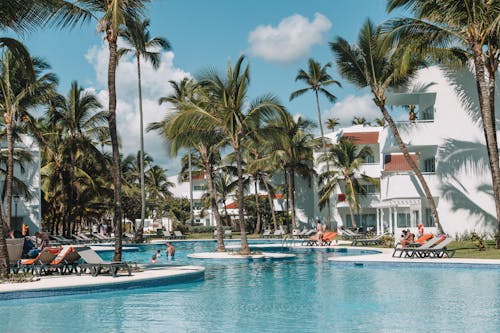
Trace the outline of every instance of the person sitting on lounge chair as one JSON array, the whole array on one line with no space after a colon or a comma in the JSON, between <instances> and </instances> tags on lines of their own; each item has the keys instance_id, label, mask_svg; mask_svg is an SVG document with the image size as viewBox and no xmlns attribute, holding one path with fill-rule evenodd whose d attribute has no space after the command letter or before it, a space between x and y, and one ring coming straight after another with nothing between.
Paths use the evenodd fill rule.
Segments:
<instances>
[{"instance_id":1,"label":"person sitting on lounge chair","mask_svg":"<svg viewBox=\"0 0 500 333\"><path fill-rule=\"evenodd\" d=\"M318 245L322 246L323 238L324 228L320 221L321 220L317 220L317 227L316 225L317 233L317 237Z\"/></svg>"},{"instance_id":2,"label":"person sitting on lounge chair","mask_svg":"<svg viewBox=\"0 0 500 333\"><path fill-rule=\"evenodd\" d=\"M418 233L417 231L418 237L422 237L424 234L424 227L422 223L419 223L418 226Z\"/></svg>"},{"instance_id":3,"label":"person sitting on lounge chair","mask_svg":"<svg viewBox=\"0 0 500 333\"><path fill-rule=\"evenodd\" d=\"M412 233L411 233L409 229L407 230L403 230L403 233L402 238L400 243L401 243L402 248L404 248L415 241L415 235Z\"/></svg>"}]
</instances>

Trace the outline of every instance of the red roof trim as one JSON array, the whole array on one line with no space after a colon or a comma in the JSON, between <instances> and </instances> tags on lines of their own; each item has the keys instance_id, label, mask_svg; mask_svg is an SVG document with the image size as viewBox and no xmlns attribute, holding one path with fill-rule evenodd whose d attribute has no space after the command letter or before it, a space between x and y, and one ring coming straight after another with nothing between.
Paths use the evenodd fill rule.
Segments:
<instances>
[{"instance_id":1,"label":"red roof trim","mask_svg":"<svg viewBox=\"0 0 500 333\"><path fill-rule=\"evenodd\" d=\"M388 154L390 155L385 155L384 164L384 171L412 171L412 169L402 154ZM418 165L419 165L419 158L417 154L415 153L410 153L410 155L414 162Z\"/></svg>"},{"instance_id":2,"label":"red roof trim","mask_svg":"<svg viewBox=\"0 0 500 333\"><path fill-rule=\"evenodd\" d=\"M353 132L351 133L343 133L343 138L349 138L353 140L357 144L377 144L379 139L379 132Z\"/></svg>"}]
</instances>

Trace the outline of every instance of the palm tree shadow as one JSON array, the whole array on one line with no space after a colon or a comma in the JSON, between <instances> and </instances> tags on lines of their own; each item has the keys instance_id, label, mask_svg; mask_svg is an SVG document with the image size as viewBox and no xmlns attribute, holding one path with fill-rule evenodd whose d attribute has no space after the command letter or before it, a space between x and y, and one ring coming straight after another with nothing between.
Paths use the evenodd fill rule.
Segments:
<instances>
[{"instance_id":1,"label":"palm tree shadow","mask_svg":"<svg viewBox=\"0 0 500 333\"><path fill-rule=\"evenodd\" d=\"M446 139L443 145L439 148L438 155L439 164L436 173L441 182L441 190L443 197L451 203L451 209L456 212L461 210L466 211L469 216L474 218L478 227L495 227L497 222L495 216L488 212L481 204L484 201L474 200L476 198L475 193L481 194L485 195L493 200L492 184L483 183L474 188L466 185L461 182L456 175L464 173L470 177L477 178L489 171L489 164L485 145L477 142L473 142L451 139Z\"/></svg>"}]
</instances>

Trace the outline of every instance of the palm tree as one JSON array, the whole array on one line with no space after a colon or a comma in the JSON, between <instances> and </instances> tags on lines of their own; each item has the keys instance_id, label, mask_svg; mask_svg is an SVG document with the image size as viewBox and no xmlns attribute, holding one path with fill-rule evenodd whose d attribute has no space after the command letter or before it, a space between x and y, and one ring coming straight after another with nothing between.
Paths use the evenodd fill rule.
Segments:
<instances>
[{"instance_id":1,"label":"palm tree","mask_svg":"<svg viewBox=\"0 0 500 333\"><path fill-rule=\"evenodd\" d=\"M134 241L137 243L143 243L143 232L146 207L146 199L144 179L144 148L143 125L142 93L141 82L141 72L140 61L141 57L150 62L154 69L158 69L160 65L161 54L150 49L157 49L170 50L170 44L166 39L159 37L150 38L149 27L150 23L147 19L143 21L137 21L131 20L126 23L126 29L120 36L133 48L122 48L118 50L119 57L130 52L134 53L137 63L138 85L140 124L140 161L141 209L141 222L137 229Z\"/></svg>"},{"instance_id":2,"label":"palm tree","mask_svg":"<svg viewBox=\"0 0 500 333\"><path fill-rule=\"evenodd\" d=\"M319 93L325 96L329 101L333 103L336 101L336 97L325 88L331 84L335 84L341 88L341 83L332 78L330 74L327 73L327 69L331 67L330 62L323 66L318 62L311 58L308 61L308 71L300 69L294 81L303 81L308 87L294 91L290 96L290 101L297 97L302 95L310 90L314 90L318 115L318 122L321 134L323 153L326 153L327 148L326 145L326 141L324 135L319 98ZM327 206L327 223L330 227L330 221L331 213L329 204ZM328 171L329 169L328 161L326 167Z\"/></svg>"},{"instance_id":3,"label":"palm tree","mask_svg":"<svg viewBox=\"0 0 500 333\"><path fill-rule=\"evenodd\" d=\"M339 118L328 118L326 122L326 127L332 131L334 131L335 127L340 124L340 122Z\"/></svg>"},{"instance_id":4,"label":"palm tree","mask_svg":"<svg viewBox=\"0 0 500 333\"><path fill-rule=\"evenodd\" d=\"M322 185L319 191L319 203L320 207L328 202L331 196L336 192L336 188L342 183L345 187L346 198L348 202L352 225L356 227L354 212L359 212L360 207L359 200L359 194L363 194L363 187L360 186L360 179L367 183L378 184L377 180L363 174L359 175L359 167L364 162L366 157L372 155L372 150L367 146L363 146L360 150L352 140L343 138L337 144L332 146L325 155L320 156L319 161L323 161L328 160L332 163L333 169L330 174L322 173L319 178L319 184Z\"/></svg>"},{"instance_id":5,"label":"palm tree","mask_svg":"<svg viewBox=\"0 0 500 333\"><path fill-rule=\"evenodd\" d=\"M194 80L187 77L185 77L179 82L171 80L169 82L171 86L174 90L174 93L169 96L165 97L161 97L159 100L159 104L165 103L169 102L175 106L179 106L181 103L191 101L192 98L195 97L195 93L198 88L197 84ZM188 148L188 158L189 166L188 170L189 174L190 210L190 220L192 225L194 219L193 197L192 174L192 164L191 157L192 155L191 148Z\"/></svg>"},{"instance_id":6,"label":"palm tree","mask_svg":"<svg viewBox=\"0 0 500 333\"><path fill-rule=\"evenodd\" d=\"M45 63L38 59L31 60L35 65L35 80L31 80L31 77L26 75L24 63L16 60L10 52L5 51L0 63L0 110L3 115L6 131L7 146L8 151L7 174L5 186L6 190L6 221L8 228L11 228L12 194L12 188L14 172L14 135L15 125L20 119L28 114L29 108L34 107L49 100L46 99L54 95L54 87L57 82L55 75L51 73L43 73L50 67Z\"/></svg>"},{"instance_id":7,"label":"palm tree","mask_svg":"<svg viewBox=\"0 0 500 333\"><path fill-rule=\"evenodd\" d=\"M213 131L222 133L226 142L230 145L234 153L238 176L238 203L241 238L241 254L250 254L245 228L243 199L244 193L242 159L241 153L242 145L242 139L250 133L263 120L277 117L285 111L279 103L275 96L267 95L247 103L247 93L250 80L249 66L243 67L244 56L240 56L234 67L228 64L226 77L221 77L215 70L210 70L200 76L198 81L208 92L206 96L210 98L205 107L191 106L188 112L183 113L182 127L194 126L204 131Z\"/></svg>"},{"instance_id":8,"label":"palm tree","mask_svg":"<svg viewBox=\"0 0 500 333\"><path fill-rule=\"evenodd\" d=\"M73 207L79 204L76 201L78 195L77 182L77 176L82 177L85 173L77 161L80 156L88 154L92 156L100 155L92 141L93 139L97 139L101 134L109 134L108 128L104 126L106 119L106 112L102 111L98 111L102 106L94 94L87 92L74 81L66 98L61 97L53 100L52 105L48 112L48 121L57 130L65 145L59 148L65 154L69 155L68 169L66 174L67 178L64 185L67 187L65 205L68 213L64 215L65 220L66 236L69 236L70 230L67 226L74 220L76 211ZM91 182L92 177L86 174L87 179Z\"/></svg>"},{"instance_id":9,"label":"palm tree","mask_svg":"<svg viewBox=\"0 0 500 333\"><path fill-rule=\"evenodd\" d=\"M382 118L375 118L375 120L374 120L376 125L381 127L385 127L386 124L384 119Z\"/></svg>"},{"instance_id":10,"label":"palm tree","mask_svg":"<svg viewBox=\"0 0 500 333\"><path fill-rule=\"evenodd\" d=\"M211 128L207 129L197 127L195 123L191 123L191 119L189 115L192 109L203 109L207 107L206 103L207 99L203 90L193 80L185 79L179 83L171 82L172 86L174 87L175 93L168 97L160 99L160 103L167 101L173 103L175 108L173 113L167 114L163 121L151 124L147 130L159 130L162 136L166 138L170 144L171 152L175 155L183 148L190 148L189 157L194 150L194 158L188 158L195 164L189 163L188 169L191 176L192 164L204 171L207 181L208 189L210 196L210 205L216 220L218 233L217 244L217 251L221 252L225 251L225 247L223 239L222 222L219 211L217 207L217 197L214 183L215 165L220 162L220 147L225 144L222 136L220 132Z\"/></svg>"},{"instance_id":11,"label":"palm tree","mask_svg":"<svg viewBox=\"0 0 500 333\"><path fill-rule=\"evenodd\" d=\"M484 133L490 164L498 228L497 227L496 248L500 250L500 168L495 111L495 81L499 63L498 55L500 51L500 2L496 1L473 0L455 1L450 0L442 1L418 0L388 0L388 11L403 7L408 8L415 14L416 18L403 18L387 22L385 30L390 31L392 37L404 40L411 40L411 46L417 51L433 57L439 63L449 65L449 59L456 59L457 54L462 64L467 64L467 59L474 64L475 76Z\"/></svg>"},{"instance_id":12,"label":"palm tree","mask_svg":"<svg viewBox=\"0 0 500 333\"><path fill-rule=\"evenodd\" d=\"M150 0L79 0L80 9L85 12L89 12L95 14L99 13L102 15L98 22L98 29L105 34L105 39L108 44L109 52L108 75L108 90L109 94L108 115L108 124L110 132L112 151L113 165L112 170L113 178L114 200L114 210L113 221L116 239L115 244L114 260L120 261L122 254L122 213L121 190L120 160L119 145L116 124L116 70L118 58L117 43L120 32L126 22L133 21L138 21L142 15L146 4ZM68 12L64 11L59 11L56 18L60 24L67 23L69 16Z\"/></svg>"},{"instance_id":13,"label":"palm tree","mask_svg":"<svg viewBox=\"0 0 500 333\"><path fill-rule=\"evenodd\" d=\"M385 94L388 89L402 86L409 82L424 63L421 58L416 56L401 44L394 47L383 38L379 27L375 27L371 21L367 20L360 31L357 45L351 45L343 38L337 37L335 41L330 43L331 49L336 57L336 61L341 75L360 88L369 87L374 97L374 102L380 110L385 120L391 129L402 153L415 174L423 189L432 212L436 226L441 233L442 229L434 199L426 182L418 166L411 157L406 146L403 142L395 123L388 111L385 104L386 98Z\"/></svg>"},{"instance_id":14,"label":"palm tree","mask_svg":"<svg viewBox=\"0 0 500 333\"><path fill-rule=\"evenodd\" d=\"M319 147L318 142L313 137L309 130L314 126L311 122L299 117L296 122L290 115L273 122L269 122L267 127L259 131L259 136L263 137L269 146L268 154L262 158L252 162L252 168L264 168L271 165L277 166L281 165L285 172L285 180L287 184L288 200L290 204L292 229L296 229L295 206L295 177L298 173L305 179L310 179L312 174L314 174L313 163L313 152L316 147Z\"/></svg>"},{"instance_id":15,"label":"palm tree","mask_svg":"<svg viewBox=\"0 0 500 333\"><path fill-rule=\"evenodd\" d=\"M358 117L356 116L353 118L352 125L359 125L368 126L371 124L363 117Z\"/></svg>"}]
</instances>

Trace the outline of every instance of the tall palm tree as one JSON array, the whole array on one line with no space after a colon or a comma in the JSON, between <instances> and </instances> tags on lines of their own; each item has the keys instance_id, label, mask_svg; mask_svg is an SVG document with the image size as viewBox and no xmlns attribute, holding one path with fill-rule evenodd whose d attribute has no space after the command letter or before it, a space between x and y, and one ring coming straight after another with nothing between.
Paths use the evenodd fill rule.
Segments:
<instances>
[{"instance_id":1,"label":"tall palm tree","mask_svg":"<svg viewBox=\"0 0 500 333\"><path fill-rule=\"evenodd\" d=\"M323 66L318 62L311 58L308 61L308 71L300 69L294 81L303 81L308 87L297 90L290 95L290 101L297 97L302 95L310 90L314 91L318 115L318 122L321 134L323 153L326 153L327 148L323 128L319 98L320 93L326 97L330 102L334 103L337 99L335 95L334 95L325 88L328 86L334 84L341 87L341 83L333 79L331 75L327 73L327 69L331 67L331 63L328 63ZM327 205L327 225L330 226L331 211L329 205ZM327 171L330 169L327 161Z\"/></svg>"},{"instance_id":2,"label":"tall palm tree","mask_svg":"<svg viewBox=\"0 0 500 333\"><path fill-rule=\"evenodd\" d=\"M247 103L247 93L250 81L249 65L243 68L244 56L240 56L233 68L229 62L227 69L226 77L221 77L215 70L210 70L200 76L198 81L208 92L209 101L207 107L191 107L189 111L183 114L183 127L194 126L206 131L217 131L221 133L229 144L234 153L238 176L238 203L241 238L241 245L240 252L247 255L250 251L247 240L244 216L243 189L244 191L242 160L241 152L242 146L242 139L250 133L262 120L274 118L284 113L284 109L275 96L267 95Z\"/></svg>"},{"instance_id":3,"label":"tall palm tree","mask_svg":"<svg viewBox=\"0 0 500 333\"><path fill-rule=\"evenodd\" d=\"M414 14L416 18L403 18L387 22L385 29L390 32L392 37L399 39L412 41L411 45L414 51L430 55L439 63L449 64L449 59L457 59L449 55L458 55L461 63L466 65L468 60L474 64L475 77L479 100L483 128L490 164L498 228L497 226L496 248L500 250L500 168L495 111L495 81L500 59L498 55L500 51L500 1L470 0L457 1L447 0L440 1L420 0L388 0L388 10L391 11L402 7L410 9Z\"/></svg>"},{"instance_id":4,"label":"tall palm tree","mask_svg":"<svg viewBox=\"0 0 500 333\"><path fill-rule=\"evenodd\" d=\"M326 127L332 131L334 131L335 127L340 124L340 122L339 118L334 118L336 117L327 119L326 123Z\"/></svg>"},{"instance_id":5,"label":"tall palm tree","mask_svg":"<svg viewBox=\"0 0 500 333\"><path fill-rule=\"evenodd\" d=\"M321 161L329 160L332 164L332 169L329 174L323 172L318 179L321 186L319 192L319 205L321 206L326 204L330 198L336 191L336 187L342 183L345 187L346 198L348 202L352 225L356 227L354 212L359 212L360 207L359 198L359 194L363 194L363 189L360 185L361 179L368 183L377 184L377 180L363 174L359 175L359 167L364 162L366 157L372 154L371 150L368 146L364 146L360 149L351 139L341 139L338 143L329 148L327 155L323 154L319 159Z\"/></svg>"},{"instance_id":6,"label":"tall palm tree","mask_svg":"<svg viewBox=\"0 0 500 333\"><path fill-rule=\"evenodd\" d=\"M223 239L222 222L217 205L217 196L214 183L215 165L220 162L220 149L225 143L223 136L220 132L211 128L206 129L202 127L197 126L196 122L191 122L190 116L192 109L201 109L210 108L207 104L207 98L204 91L193 80L185 79L179 83L171 82L175 90L174 94L168 97L160 99L160 103L168 101L174 104L174 112L169 114L160 122L154 123L149 126L147 130L158 130L167 139L170 144L171 152L175 155L183 148L188 148L192 149L189 154L194 150L194 157L190 166L188 166L190 175L192 164L204 171L210 196L210 206L216 220L218 233L217 242L217 251L221 252L225 251L225 247Z\"/></svg>"},{"instance_id":7,"label":"tall palm tree","mask_svg":"<svg viewBox=\"0 0 500 333\"><path fill-rule=\"evenodd\" d=\"M105 39L108 44L109 53L108 72L108 90L109 94L108 113L108 124L110 132L112 151L113 165L112 170L113 178L114 200L114 210L113 221L116 239L115 244L114 260L120 261L122 254L122 212L121 191L120 158L118 137L116 125L116 70L118 58L117 45L118 38L122 29L127 21L138 21L142 17L145 6L151 0L79 0L78 3L82 11L89 12L95 15L102 15L98 20L98 29L105 34ZM70 16L67 12L59 11L57 18L61 24L65 24Z\"/></svg>"},{"instance_id":8,"label":"tall palm tree","mask_svg":"<svg viewBox=\"0 0 500 333\"><path fill-rule=\"evenodd\" d=\"M269 122L268 126L260 131L259 135L263 137L269 146L269 153L262 158L252 162L252 168L263 168L267 165L272 165L276 166L281 165L285 172L285 180L287 185L288 201L290 204L292 229L296 229L295 202L295 179L296 175L300 175L305 179L311 179L311 175L314 174L313 163L313 152L315 148L319 147L318 141L314 139L310 131L314 124L300 117L295 121L290 115L273 122Z\"/></svg>"},{"instance_id":9,"label":"tall palm tree","mask_svg":"<svg viewBox=\"0 0 500 333\"><path fill-rule=\"evenodd\" d=\"M329 45L336 58L337 65L342 76L360 88L369 87L374 97L374 101L391 130L407 162L415 174L423 189L432 212L436 226L441 233L442 229L435 202L427 183L418 166L410 156L409 152L400 135L397 127L386 107L386 91L391 88L403 86L413 79L418 69L425 64L421 59L402 45L393 46L384 39L379 27L375 27L371 21L367 20L360 31L357 45L350 45L345 39L338 37Z\"/></svg>"},{"instance_id":10,"label":"tall palm tree","mask_svg":"<svg viewBox=\"0 0 500 333\"><path fill-rule=\"evenodd\" d=\"M141 221L136 231L134 242L143 243L143 232L146 209L146 199L144 177L144 144L143 121L142 91L141 84L141 70L140 61L141 57L150 62L154 69L158 69L160 65L161 54L155 50L159 49L170 50L170 43L165 39L161 37L157 37L151 38L149 30L150 21L146 19L142 21L128 20L126 27L121 36L132 48L122 48L118 50L119 57L130 52L134 54L137 64L138 84L139 104L140 126L140 168L141 172L140 176L141 194Z\"/></svg>"},{"instance_id":11,"label":"tall palm tree","mask_svg":"<svg viewBox=\"0 0 500 333\"><path fill-rule=\"evenodd\" d=\"M65 219L65 227L75 220L75 216L76 210L72 207L79 204L76 201L78 196L77 183L77 170L81 178L84 173L75 169L79 167L77 159L83 154L100 155L92 141L102 134L109 134L108 128L104 126L106 119L106 112L99 110L102 106L94 94L87 92L74 81L66 98L62 97L53 100L53 104L48 113L48 121L57 129L65 144L63 152L69 154L69 162L66 183L67 191L64 191L67 195L65 206L68 210L64 217ZM66 228L66 236L69 236L70 229ZM90 180L93 178L87 175Z\"/></svg>"},{"instance_id":12,"label":"tall palm tree","mask_svg":"<svg viewBox=\"0 0 500 333\"><path fill-rule=\"evenodd\" d=\"M31 77L26 75L24 63L19 61L13 57L12 53L5 51L0 61L0 111L3 115L6 132L7 147L8 151L7 174L5 186L6 190L6 222L8 227L11 228L12 192L12 188L14 172L14 136L15 124L24 116L28 114L29 109L43 103L48 102L48 98L55 95L54 88L57 80L54 74L44 72L50 67L38 58L31 61L35 64L35 80L31 80Z\"/></svg>"},{"instance_id":13,"label":"tall palm tree","mask_svg":"<svg viewBox=\"0 0 500 333\"><path fill-rule=\"evenodd\" d=\"M174 93L166 97L162 97L158 100L160 105L164 103L170 103L174 105L174 107L179 106L181 103L191 101L195 97L195 93L198 88L198 86L194 80L185 76L181 81L178 82L171 80L169 82L171 86L174 90ZM188 171L189 175L190 213L190 220L192 225L194 219L193 196L192 173L192 162L191 160L192 152L190 148L188 148L188 158L189 166Z\"/></svg>"}]
</instances>

